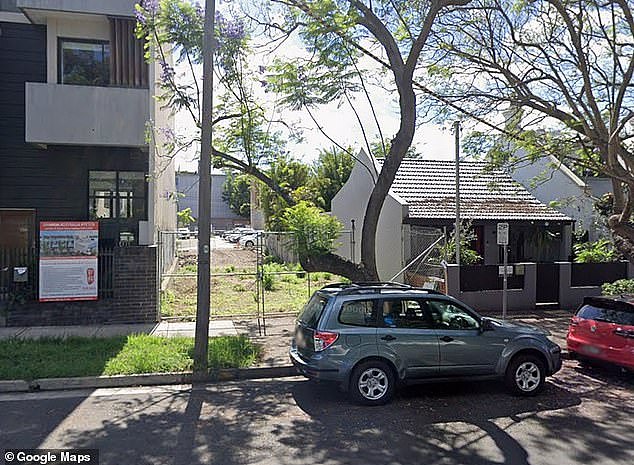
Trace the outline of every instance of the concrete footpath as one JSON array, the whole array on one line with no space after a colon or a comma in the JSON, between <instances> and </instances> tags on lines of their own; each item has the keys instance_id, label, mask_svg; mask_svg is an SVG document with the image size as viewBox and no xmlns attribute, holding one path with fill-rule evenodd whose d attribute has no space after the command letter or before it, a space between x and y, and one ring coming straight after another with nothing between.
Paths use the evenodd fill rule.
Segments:
<instances>
[{"instance_id":1,"label":"concrete footpath","mask_svg":"<svg viewBox=\"0 0 634 465\"><path fill-rule=\"evenodd\" d=\"M59 337L63 338L75 336L80 337L110 337L135 334L147 334L164 337L172 337L179 336L194 337L195 331L195 322L162 321L154 324L126 324L104 325L56 326L21 327L6 327L0 328L0 340L15 338L22 339L37 339L47 337ZM234 336L238 334L234 323L230 320L212 320L209 324L209 337L224 336Z\"/></svg>"}]
</instances>

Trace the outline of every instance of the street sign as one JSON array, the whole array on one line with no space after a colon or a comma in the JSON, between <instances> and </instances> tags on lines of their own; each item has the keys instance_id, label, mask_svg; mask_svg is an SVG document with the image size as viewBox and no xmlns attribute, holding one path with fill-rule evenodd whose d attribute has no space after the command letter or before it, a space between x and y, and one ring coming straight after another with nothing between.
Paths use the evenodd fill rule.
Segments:
<instances>
[{"instance_id":1,"label":"street sign","mask_svg":"<svg viewBox=\"0 0 634 465\"><path fill-rule=\"evenodd\" d=\"M504 276L505 272L505 267L506 269L506 275L508 276L513 275L513 265L508 265L504 266L498 266L498 275L500 276Z\"/></svg>"},{"instance_id":2,"label":"street sign","mask_svg":"<svg viewBox=\"0 0 634 465\"><path fill-rule=\"evenodd\" d=\"M508 245L509 243L509 224L507 223L497 223L497 244L500 245Z\"/></svg>"}]
</instances>

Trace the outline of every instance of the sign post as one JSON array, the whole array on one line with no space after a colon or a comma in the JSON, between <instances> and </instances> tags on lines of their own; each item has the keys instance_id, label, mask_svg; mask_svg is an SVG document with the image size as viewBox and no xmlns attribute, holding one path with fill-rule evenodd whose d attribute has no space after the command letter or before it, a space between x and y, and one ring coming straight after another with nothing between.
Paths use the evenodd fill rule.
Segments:
<instances>
[{"instance_id":1,"label":"sign post","mask_svg":"<svg viewBox=\"0 0 634 465\"><path fill-rule=\"evenodd\" d=\"M503 322L506 318L507 310L507 280L508 272L507 265L508 261L507 248L509 241L509 223L497 223L497 244L503 246L503 287L502 310L502 316Z\"/></svg>"}]
</instances>

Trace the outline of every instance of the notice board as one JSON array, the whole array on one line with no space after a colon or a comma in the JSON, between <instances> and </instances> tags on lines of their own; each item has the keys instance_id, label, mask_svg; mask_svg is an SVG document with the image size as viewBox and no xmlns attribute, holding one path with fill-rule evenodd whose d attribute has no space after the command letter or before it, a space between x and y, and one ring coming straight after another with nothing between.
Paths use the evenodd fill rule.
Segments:
<instances>
[{"instance_id":1,"label":"notice board","mask_svg":"<svg viewBox=\"0 0 634 465\"><path fill-rule=\"evenodd\" d=\"M98 222L60 222L49 221L40 223L39 294L40 302L57 301L97 300L98 296Z\"/></svg>"}]
</instances>

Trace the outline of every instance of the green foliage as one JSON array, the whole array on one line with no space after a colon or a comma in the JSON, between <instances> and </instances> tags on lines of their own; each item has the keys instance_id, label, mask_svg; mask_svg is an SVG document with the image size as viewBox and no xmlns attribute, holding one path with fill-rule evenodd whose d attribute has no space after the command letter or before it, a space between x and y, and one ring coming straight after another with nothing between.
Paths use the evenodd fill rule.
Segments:
<instances>
[{"instance_id":1,"label":"green foliage","mask_svg":"<svg viewBox=\"0 0 634 465\"><path fill-rule=\"evenodd\" d=\"M625 294L634 295L634 280L630 279L621 279L611 283L604 283L602 286L602 294L610 296L621 295L627 295Z\"/></svg>"},{"instance_id":2,"label":"green foliage","mask_svg":"<svg viewBox=\"0 0 634 465\"><path fill-rule=\"evenodd\" d=\"M223 188L222 198L229 206L233 212L245 218L249 218L251 209L250 200L250 196L251 182L249 176L244 174L240 174L233 172L227 172L226 179Z\"/></svg>"},{"instance_id":3,"label":"green foliage","mask_svg":"<svg viewBox=\"0 0 634 465\"><path fill-rule=\"evenodd\" d=\"M461 241L460 256L461 265L473 265L481 262L482 258L477 252L471 249L468 241ZM440 260L443 260L448 263L455 263L456 259L456 254L455 239L452 238L444 245L440 249Z\"/></svg>"},{"instance_id":4,"label":"green foliage","mask_svg":"<svg viewBox=\"0 0 634 465\"><path fill-rule=\"evenodd\" d=\"M476 239L469 221L465 221L461 223L460 250L460 261L461 265L473 265L481 262L482 258L475 250L471 249L471 242ZM452 236L439 250L439 256L436 260L440 262L444 260L447 263L456 263L456 245L455 231Z\"/></svg>"},{"instance_id":5,"label":"green foliage","mask_svg":"<svg viewBox=\"0 0 634 465\"><path fill-rule=\"evenodd\" d=\"M294 232L294 239L293 246L297 254L301 257L306 257L317 256L332 252L336 248L335 241L340 234L342 229L341 225L336 218L324 213L318 208L304 201L300 201L296 206L286 209L283 215L282 223L286 231Z\"/></svg>"},{"instance_id":6,"label":"green foliage","mask_svg":"<svg viewBox=\"0 0 634 465\"><path fill-rule=\"evenodd\" d=\"M191 208L186 208L182 210L177 212L177 221L179 226L186 227L194 223L197 219L192 216L192 212Z\"/></svg>"},{"instance_id":7,"label":"green foliage","mask_svg":"<svg viewBox=\"0 0 634 465\"><path fill-rule=\"evenodd\" d=\"M618 260L618 254L609 240L605 239L601 239L595 242L587 242L573 245L573 249L575 257L574 260L577 263L589 263L612 262Z\"/></svg>"},{"instance_id":8,"label":"green foliage","mask_svg":"<svg viewBox=\"0 0 634 465\"><path fill-rule=\"evenodd\" d=\"M290 192L292 197L297 200L303 200L315 197L307 190L310 177L310 170L309 166L289 157L281 157L272 162L266 173L275 183L288 192ZM283 230L282 218L285 210L289 205L274 192L264 186L261 186L260 195L260 205L264 213L268 229L275 231Z\"/></svg>"},{"instance_id":9,"label":"green foliage","mask_svg":"<svg viewBox=\"0 0 634 465\"><path fill-rule=\"evenodd\" d=\"M265 291L273 291L275 287L275 278L274 274L266 273L263 275L262 284Z\"/></svg>"},{"instance_id":10,"label":"green foliage","mask_svg":"<svg viewBox=\"0 0 634 465\"><path fill-rule=\"evenodd\" d=\"M310 182L311 187L311 191L317 194L313 201L318 206L326 211L330 211L332 199L347 181L354 165L354 158L350 155L351 147L347 152L334 147L327 150L320 150L319 157L313 167L312 178Z\"/></svg>"}]
</instances>

